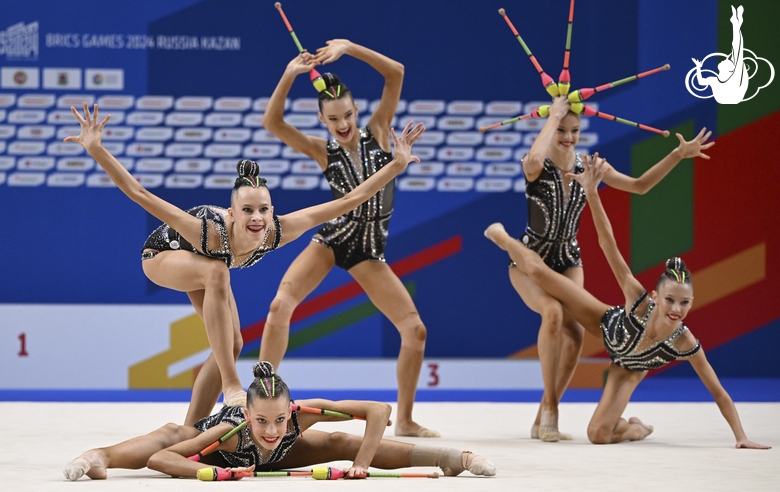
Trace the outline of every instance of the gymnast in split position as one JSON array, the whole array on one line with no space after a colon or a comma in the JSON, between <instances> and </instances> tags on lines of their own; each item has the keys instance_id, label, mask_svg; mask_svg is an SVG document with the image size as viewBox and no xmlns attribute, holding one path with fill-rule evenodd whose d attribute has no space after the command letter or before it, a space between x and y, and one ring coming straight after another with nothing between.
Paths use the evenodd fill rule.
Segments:
<instances>
[{"instance_id":1,"label":"gymnast in split position","mask_svg":"<svg viewBox=\"0 0 780 492\"><path fill-rule=\"evenodd\" d=\"M582 172L584 156L574 151L579 140L581 115L572 112L567 97L559 96L552 102L547 120L522 163L526 184L528 223L524 234L519 241L540 255L544 262L555 271L569 278L580 287L584 287L584 275L577 238L580 217L586 201L586 195L578 182L571 177ZM537 344L543 377L544 393L530 436L550 443L571 438L569 434L561 433L558 428L558 404L574 373L583 345L583 329L563 306L520 269L514 268L514 263L510 262L509 276L512 285L529 308L542 315ZM701 152L712 146L714 142L706 143L712 133L703 128L690 142L676 134L680 144L665 157L637 178L625 175L603 162L604 182L614 188L638 194L645 194L670 172L682 159L695 157L710 158Z\"/></svg>"},{"instance_id":2,"label":"gymnast in split position","mask_svg":"<svg viewBox=\"0 0 780 492\"><path fill-rule=\"evenodd\" d=\"M231 289L229 269L251 267L267 253L294 240L313 227L354 209L377 193L412 161L419 162L418 158L411 155L411 147L426 130L420 125L408 124L399 138L390 130L395 148L395 157L369 178L337 199L284 215L275 215L269 191L263 178L258 177L258 166L254 161L242 160L237 163L238 175L231 196L231 207L201 206L185 211L159 198L144 188L102 144L102 132L111 115L99 121L97 103L92 113L84 102L82 115L72 106L72 111L81 126L81 134L63 139L82 145L123 193L164 223L148 237L142 249L142 267L147 277L157 285L187 293L193 306L204 322L212 353L204 364L194 383L192 400L184 424L191 425L211 413L221 393L227 406L240 406L244 404L246 395L241 386L235 364L243 345L236 303Z\"/></svg>"},{"instance_id":3,"label":"gymnast in split position","mask_svg":"<svg viewBox=\"0 0 780 492\"><path fill-rule=\"evenodd\" d=\"M391 160L389 131L400 97L404 75L403 65L370 49L343 39L333 39L315 55L303 52L289 63L268 103L263 122L264 127L293 149L308 156L320 166L336 198L345 195L379 171ZM287 350L291 319L295 309L322 281L334 265L344 269L357 281L372 302L395 326L402 338L396 371L398 386L398 410L394 433L400 436L439 437L439 433L421 426L412 420L413 405L424 354L427 332L410 294L386 262L384 254L389 224L394 202L394 182L390 181L370 199L324 224L313 237L311 242L292 263L283 278L269 309L262 339L259 357L278 366ZM318 136L307 135L284 120L284 105L292 84L298 75L312 71L317 65L335 62L345 54L368 64L384 77L385 83L380 101L365 127L358 127L358 109L351 92L333 73L322 74L323 88L318 95L320 121L325 124L332 138L328 141Z\"/></svg>"},{"instance_id":4,"label":"gymnast in split position","mask_svg":"<svg viewBox=\"0 0 780 492\"><path fill-rule=\"evenodd\" d=\"M476 475L493 476L496 472L495 466L486 458L467 451L450 448L424 446L382 439L392 407L384 403L365 401L300 400L292 405L289 389L269 362L258 362L253 369L255 378L248 390L246 405L242 408L225 406L217 413L201 420L193 426L170 423L151 433L111 446L87 451L66 465L63 475L70 480L76 480L85 475L93 479L106 479L108 468L139 469L145 467L174 476L195 477L200 469L217 466L218 475L265 470L303 467L338 460L351 460L353 465L345 472L345 478L365 478L369 466L386 469L438 465L447 476L457 475L467 470ZM310 429L315 423L322 421L344 420L343 417L300 412L291 408L296 405L326 409L363 418L367 422L363 438L340 432L329 433ZM198 462L187 458L196 456L236 427L237 432L219 444L214 453L203 455Z\"/></svg>"},{"instance_id":5,"label":"gymnast in split position","mask_svg":"<svg viewBox=\"0 0 780 492\"><path fill-rule=\"evenodd\" d=\"M618 249L609 220L598 195L597 186L612 169L597 153L592 160L584 156L581 173L567 172L566 178L573 180L581 187L589 202L601 247L625 297L624 306L611 306L600 301L583 288L580 283L549 267L536 252L509 236L501 223L495 223L486 228L485 235L507 253L518 269L548 295L558 301L580 325L602 340L612 360L603 394L588 427L587 434L591 443L604 444L645 439L654 429L635 417L625 420L622 415L634 390L649 370L679 359L687 359L712 395L734 434L737 448L769 449L769 447L749 441L743 429L734 403L719 381L698 341L683 322L693 303L693 289L690 273L680 258L670 259L653 292L649 294L633 275Z\"/></svg>"}]
</instances>

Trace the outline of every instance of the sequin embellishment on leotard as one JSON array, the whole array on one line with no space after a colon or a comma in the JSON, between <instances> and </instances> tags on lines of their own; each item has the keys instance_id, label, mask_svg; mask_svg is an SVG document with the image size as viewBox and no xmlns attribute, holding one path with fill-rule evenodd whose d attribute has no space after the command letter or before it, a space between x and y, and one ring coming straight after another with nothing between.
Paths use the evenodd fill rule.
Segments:
<instances>
[{"instance_id":1,"label":"sequin embellishment on leotard","mask_svg":"<svg viewBox=\"0 0 780 492\"><path fill-rule=\"evenodd\" d=\"M297 439L301 434L296 411L292 411L292 415L288 423L287 429L279 444L272 452L267 460L263 460L261 450L251 437L251 431L247 425L237 432L238 444L235 452L217 451L232 467L248 467L253 465L258 466L269 463L275 463L280 461L288 455ZM229 407L225 406L218 413L205 418L197 422L194 427L202 432L222 423L227 423L235 427L245 421L243 407Z\"/></svg>"},{"instance_id":2,"label":"sequin embellishment on leotard","mask_svg":"<svg viewBox=\"0 0 780 492\"><path fill-rule=\"evenodd\" d=\"M332 249L336 258L336 265L347 270L363 260L383 261L389 222L393 209L395 183L393 179L373 196L353 210L324 224L311 239ZM383 150L368 127L360 129L357 162L353 161L349 153L334 140L329 141L327 145L328 165L324 173L330 186L334 198L339 198L350 192L392 160L392 154Z\"/></svg>"},{"instance_id":3,"label":"sequin embellishment on leotard","mask_svg":"<svg viewBox=\"0 0 780 492\"><path fill-rule=\"evenodd\" d=\"M669 337L654 343L646 348L639 350L646 335L647 322L656 304L651 299L644 315L640 317L636 315L636 311L647 297L646 290L636 299L627 315L624 306L617 306L607 310L601 320L601 328L605 346L610 357L615 364L629 370L636 371L644 371L661 367L675 360L688 358L694 355L700 350L701 346L697 339L695 347L687 351L681 352L675 347L675 342L688 328L681 322Z\"/></svg>"}]
</instances>

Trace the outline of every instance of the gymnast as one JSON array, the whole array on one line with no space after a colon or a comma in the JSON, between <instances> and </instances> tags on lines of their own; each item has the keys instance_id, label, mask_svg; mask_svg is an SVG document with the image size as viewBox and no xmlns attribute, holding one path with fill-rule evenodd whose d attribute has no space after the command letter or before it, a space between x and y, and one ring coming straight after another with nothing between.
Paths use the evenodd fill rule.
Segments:
<instances>
[{"instance_id":1,"label":"gymnast","mask_svg":"<svg viewBox=\"0 0 780 492\"><path fill-rule=\"evenodd\" d=\"M309 229L351 210L372 197L412 161L419 162L418 158L410 154L412 144L417 141L425 130L421 125L408 124L399 139L391 129L396 156L379 171L349 192L329 202L279 216L275 215L266 181L258 176L259 168L254 161L242 160L237 163L238 175L231 196L231 207L201 206L185 211L159 198L144 188L102 144L102 132L111 115L99 121L97 103L92 114L85 102L83 118L73 106L72 111L81 126L80 135L67 137L63 141L81 144L128 197L164 223L148 237L142 249L142 267L147 277L157 285L186 293L196 311L203 320L212 351L199 373L194 384L192 400L184 424L191 425L210 414L222 391L226 405L239 406L244 404L246 395L241 386L235 364L243 345L236 305L230 284L229 268L246 268L255 264L267 253L296 239Z\"/></svg>"},{"instance_id":2,"label":"gymnast","mask_svg":"<svg viewBox=\"0 0 780 492\"><path fill-rule=\"evenodd\" d=\"M633 416L627 422L622 415L635 388L650 369L657 368L679 359L687 359L712 395L734 434L737 448L770 448L747 440L733 401L720 383L697 340L683 322L693 303L693 289L690 273L680 258L669 259L653 293L648 294L634 276L618 250L609 221L598 194L597 185L613 170L606 161L595 154L592 163L590 157L584 156L581 173L567 172L566 178L574 180L582 189L589 203L602 249L625 297L625 306L611 306L600 301L584 289L580 283L549 267L536 252L509 236L500 222L490 225L485 232L486 237L508 253L517 268L549 296L559 301L576 321L602 340L612 361L602 396L588 427L588 438L594 444L604 444L645 439L654 429Z\"/></svg>"},{"instance_id":3,"label":"gymnast","mask_svg":"<svg viewBox=\"0 0 780 492\"><path fill-rule=\"evenodd\" d=\"M66 478L74 481L85 475L92 479L106 479L108 468L139 469L145 467L174 476L195 477L200 469L216 466L218 476L263 470L304 467L336 460L352 460L352 464L345 472L345 478L365 478L369 466L386 469L425 466L439 466L447 477L457 475L467 470L476 475L493 476L496 472L495 466L487 458L453 448L431 447L382 439L385 427L389 425L391 407L384 403L365 401L331 401L320 399L291 401L289 388L268 362L257 362L253 369L255 379L249 388L245 408L224 406L218 413L199 421L193 426L170 423L151 433L111 446L87 451L66 465L64 472ZM329 433L310 429L316 422L341 420L345 417L328 415L337 412L366 419L364 438L340 432ZM327 409L326 415L299 412L297 406ZM202 453L210 444L222 440L213 454ZM238 432L226 439L220 439L236 427ZM197 458L201 453L200 462L187 457Z\"/></svg>"},{"instance_id":4,"label":"gymnast","mask_svg":"<svg viewBox=\"0 0 780 492\"><path fill-rule=\"evenodd\" d=\"M404 75L404 66L379 53L344 39L333 39L315 55L303 52L289 63L268 103L263 122L264 127L293 149L306 155L318 164L329 183L333 196L337 198L349 192L383 168L392 158L389 145L389 129L399 101ZM319 285L335 265L347 271L359 284L372 302L395 326L402 338L396 372L398 384L398 412L394 433L400 436L439 437L439 433L421 426L412 420L413 405L424 354L427 332L412 298L398 277L386 263L384 253L394 198L394 182L390 181L369 200L323 225L313 237L311 242L292 263L283 278L269 309L262 339L259 357L278 366L287 350L291 318L296 307ZM350 90L332 73L324 73L318 97L320 121L325 124L332 138L328 141L318 136L307 135L284 120L284 105L291 86L298 75L310 72L318 65L335 62L344 55L349 55L368 64L384 77L385 83L380 101L365 127L358 128L358 110Z\"/></svg>"},{"instance_id":5,"label":"gymnast","mask_svg":"<svg viewBox=\"0 0 780 492\"><path fill-rule=\"evenodd\" d=\"M586 201L584 190L568 173L577 174L582 172L584 155L574 152L580 136L580 115L571 111L571 104L566 97L560 96L555 98L549 109L549 116L527 155L522 159L522 167L525 178L528 213L528 223L524 234L519 241L539 254L549 267L569 278L581 287L585 284L577 237L580 216ZM541 403L530 436L548 442L570 439L570 435L558 431L558 404L574 373L583 345L583 329L560 304L510 261L509 277L512 285L529 308L541 315L542 320L538 336L538 349L542 370L544 389ZM714 142L706 143L711 134L704 128L691 141L686 141L678 134L679 145L665 157L637 178L620 173L605 162L604 182L615 188L633 193L643 194L650 190L683 159L694 157L710 158L701 152L712 146Z\"/></svg>"}]
</instances>

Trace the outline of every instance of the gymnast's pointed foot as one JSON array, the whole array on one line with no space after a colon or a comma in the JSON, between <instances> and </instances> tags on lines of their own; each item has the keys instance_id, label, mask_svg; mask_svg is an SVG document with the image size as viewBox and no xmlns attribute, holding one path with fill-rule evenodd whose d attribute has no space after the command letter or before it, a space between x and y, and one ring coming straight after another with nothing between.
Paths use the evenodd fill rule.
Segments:
<instances>
[{"instance_id":1,"label":"gymnast's pointed foot","mask_svg":"<svg viewBox=\"0 0 780 492\"><path fill-rule=\"evenodd\" d=\"M437 466L442 469L445 476L456 476L467 470L475 475L492 476L496 475L496 466L489 460L483 456L476 455L469 451L460 451L454 448L447 448L416 445L411 449L409 457L411 466Z\"/></svg>"},{"instance_id":2,"label":"gymnast's pointed foot","mask_svg":"<svg viewBox=\"0 0 780 492\"><path fill-rule=\"evenodd\" d=\"M436 438L442 437L438 431L437 431L423 427L412 421L406 424L402 424L400 421L395 424L394 434L397 436L413 437Z\"/></svg>"},{"instance_id":3,"label":"gymnast's pointed foot","mask_svg":"<svg viewBox=\"0 0 780 492\"><path fill-rule=\"evenodd\" d=\"M223 393L224 397L223 399L225 407L226 406L232 407L237 406L245 406L246 402L247 394L243 389L239 388L238 390L230 392Z\"/></svg>"},{"instance_id":4,"label":"gymnast's pointed foot","mask_svg":"<svg viewBox=\"0 0 780 492\"><path fill-rule=\"evenodd\" d=\"M631 417L628 421L629 424L636 424L644 431L640 433L640 437L635 440L640 440L644 439L648 436L654 431L654 427L651 425L643 423L639 418L635 417Z\"/></svg>"},{"instance_id":5,"label":"gymnast's pointed foot","mask_svg":"<svg viewBox=\"0 0 780 492\"><path fill-rule=\"evenodd\" d=\"M503 224L497 222L488 226L484 232L485 237L486 237L504 249L501 245L501 241L507 234Z\"/></svg>"},{"instance_id":6,"label":"gymnast's pointed foot","mask_svg":"<svg viewBox=\"0 0 780 492\"><path fill-rule=\"evenodd\" d=\"M75 481L85 475L92 479L101 480L107 478L106 463L106 457L100 450L92 450L86 452L66 465L63 471L64 475L68 480Z\"/></svg>"}]
</instances>

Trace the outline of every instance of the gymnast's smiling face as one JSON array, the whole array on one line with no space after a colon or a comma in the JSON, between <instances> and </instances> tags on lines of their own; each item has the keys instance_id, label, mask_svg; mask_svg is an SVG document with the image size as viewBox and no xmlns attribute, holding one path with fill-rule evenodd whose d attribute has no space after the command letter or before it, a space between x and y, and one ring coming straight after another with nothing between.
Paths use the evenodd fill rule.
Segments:
<instances>
[{"instance_id":1,"label":"gymnast's smiling face","mask_svg":"<svg viewBox=\"0 0 780 492\"><path fill-rule=\"evenodd\" d=\"M263 240L273 216L273 207L269 190L264 186L255 187L243 186L233 191L230 209L228 211L235 224L234 232L240 234L255 243Z\"/></svg>"},{"instance_id":2,"label":"gymnast's smiling face","mask_svg":"<svg viewBox=\"0 0 780 492\"><path fill-rule=\"evenodd\" d=\"M291 417L291 410L289 398L278 397L276 398L257 398L250 402L244 409L244 413L251 436L258 446L266 450L272 450L278 447L287 430L288 424Z\"/></svg>"},{"instance_id":3,"label":"gymnast's smiling face","mask_svg":"<svg viewBox=\"0 0 780 492\"><path fill-rule=\"evenodd\" d=\"M579 140L580 134L580 115L569 111L566 116L561 120L556 131L554 145L557 150L565 152L573 152L575 147Z\"/></svg>"},{"instance_id":4,"label":"gymnast's smiling face","mask_svg":"<svg viewBox=\"0 0 780 492\"><path fill-rule=\"evenodd\" d=\"M358 108L351 95L337 99L322 101L319 116L320 121L326 124L328 131L336 140L340 145L351 148L356 147L358 137L357 120Z\"/></svg>"},{"instance_id":5,"label":"gymnast's smiling face","mask_svg":"<svg viewBox=\"0 0 780 492\"><path fill-rule=\"evenodd\" d=\"M679 283L673 280L666 279L658 286L658 290L653 293L652 297L655 303L659 318L661 322L676 328L679 323L686 317L692 306L693 300L693 287L691 283Z\"/></svg>"}]
</instances>

